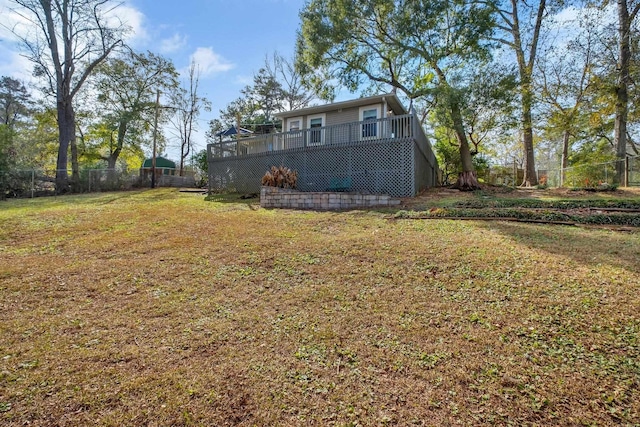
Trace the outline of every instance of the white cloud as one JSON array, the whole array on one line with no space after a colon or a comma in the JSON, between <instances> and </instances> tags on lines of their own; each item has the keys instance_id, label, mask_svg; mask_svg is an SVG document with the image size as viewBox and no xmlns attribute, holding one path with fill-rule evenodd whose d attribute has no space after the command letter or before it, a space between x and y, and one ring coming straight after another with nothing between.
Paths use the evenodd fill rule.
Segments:
<instances>
[{"instance_id":1,"label":"white cloud","mask_svg":"<svg viewBox=\"0 0 640 427\"><path fill-rule=\"evenodd\" d=\"M235 83L242 85L249 85L253 84L253 78L252 76L244 75L237 75L235 79Z\"/></svg>"},{"instance_id":2,"label":"white cloud","mask_svg":"<svg viewBox=\"0 0 640 427\"><path fill-rule=\"evenodd\" d=\"M201 77L206 77L233 69L236 66L220 55L214 52L211 47L200 47L191 55L190 60L195 63L197 67L199 67Z\"/></svg>"},{"instance_id":3,"label":"white cloud","mask_svg":"<svg viewBox=\"0 0 640 427\"><path fill-rule=\"evenodd\" d=\"M160 43L160 52L164 54L172 53L178 51L186 45L187 40L187 36L178 34L180 33L175 33L171 38L163 39Z\"/></svg>"},{"instance_id":4,"label":"white cloud","mask_svg":"<svg viewBox=\"0 0 640 427\"><path fill-rule=\"evenodd\" d=\"M113 26L117 26L119 21L126 25L131 30L126 39L127 43L131 44L135 44L139 42L144 42L149 39L149 35L145 25L145 15L136 8L125 3L112 10L109 14L108 22Z\"/></svg>"},{"instance_id":5,"label":"white cloud","mask_svg":"<svg viewBox=\"0 0 640 427\"><path fill-rule=\"evenodd\" d=\"M23 56L16 52L4 48L0 48L0 57L2 58L0 61L0 75L9 76L19 79L23 81L29 81L33 79L31 75L33 67L33 63Z\"/></svg>"},{"instance_id":6,"label":"white cloud","mask_svg":"<svg viewBox=\"0 0 640 427\"><path fill-rule=\"evenodd\" d=\"M24 14L18 13L16 6L7 0L0 0L0 13L3 18L3 22L0 25L0 37L4 43L7 40L16 40L16 36L14 32L18 34L23 35L34 29L34 23Z\"/></svg>"}]
</instances>

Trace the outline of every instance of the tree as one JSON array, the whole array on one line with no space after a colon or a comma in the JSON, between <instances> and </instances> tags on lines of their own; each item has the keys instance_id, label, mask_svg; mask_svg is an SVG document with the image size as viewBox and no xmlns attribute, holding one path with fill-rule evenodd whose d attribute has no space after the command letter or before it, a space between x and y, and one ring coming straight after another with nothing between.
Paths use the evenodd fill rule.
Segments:
<instances>
[{"instance_id":1,"label":"tree","mask_svg":"<svg viewBox=\"0 0 640 427\"><path fill-rule=\"evenodd\" d=\"M578 22L582 29L574 39L568 41L565 46L554 44L541 56L537 67L539 79L539 84L537 91L540 95L540 99L546 109L546 128L548 132L559 133L562 140L561 170L560 185L564 185L565 175L564 170L568 169L570 151L572 139L578 137L587 127L588 114L585 109L589 94L590 87L593 83L593 60L597 26L586 14Z\"/></svg>"},{"instance_id":2,"label":"tree","mask_svg":"<svg viewBox=\"0 0 640 427\"><path fill-rule=\"evenodd\" d=\"M202 97L198 94L199 82L199 72L195 62L192 62L189 69L188 88L175 91L172 96L172 102L176 110L172 121L180 141L181 153L179 174L183 177L185 161L191 152L193 143L192 138L192 134L197 128L197 120L202 109L210 110L210 103L206 98Z\"/></svg>"},{"instance_id":3,"label":"tree","mask_svg":"<svg viewBox=\"0 0 640 427\"><path fill-rule=\"evenodd\" d=\"M297 60L295 56L290 60L280 54L276 50L270 58L266 56L264 68L271 77L280 84L281 92L281 104L282 110L287 111L299 109L307 107L313 100L319 98L316 91L309 89L310 84L305 81L304 77L295 66ZM326 81L324 81L324 85L320 85L320 92L325 91Z\"/></svg>"},{"instance_id":4,"label":"tree","mask_svg":"<svg viewBox=\"0 0 640 427\"><path fill-rule=\"evenodd\" d=\"M298 109L307 107L315 99L321 99L321 97L295 66L295 58L291 61L275 51L271 56L266 56L264 64L253 77L253 84L245 86L241 91L242 96L231 102L224 109L220 110L220 118L210 122L207 138L214 141L216 133L229 127L239 125L261 131L260 125L266 125L269 130L279 128L279 124L274 120L274 113ZM328 92L326 80L324 84L318 84L319 90L324 90L324 100Z\"/></svg>"},{"instance_id":5,"label":"tree","mask_svg":"<svg viewBox=\"0 0 640 427\"><path fill-rule=\"evenodd\" d=\"M14 125L20 117L24 117L28 115L31 102L31 96L22 82L7 76L3 76L0 80L0 107L1 123L8 126Z\"/></svg>"},{"instance_id":6,"label":"tree","mask_svg":"<svg viewBox=\"0 0 640 427\"><path fill-rule=\"evenodd\" d=\"M614 140L617 157L616 169L617 181L620 183L625 183L624 175L625 171L624 160L627 154L627 122L629 110L629 88L631 84L630 69L630 65L632 60L631 37L631 29L637 15L640 10L640 2L633 2L633 0L617 0L618 28L618 48L619 54L617 70L617 79L615 113Z\"/></svg>"},{"instance_id":7,"label":"tree","mask_svg":"<svg viewBox=\"0 0 640 427\"><path fill-rule=\"evenodd\" d=\"M3 76L0 80L0 124L2 127L0 131L1 145L0 167L6 171L10 166L14 166L18 157L16 135L17 137L17 129L21 121L27 117L30 112L31 96L22 82L7 76Z\"/></svg>"},{"instance_id":8,"label":"tree","mask_svg":"<svg viewBox=\"0 0 640 427\"><path fill-rule=\"evenodd\" d=\"M515 126L514 107L516 81L513 70L495 62L491 62L467 71L467 75L456 84L460 93L460 108L474 165L477 171L476 155L485 150L488 141L497 139L498 134L503 134ZM448 132L438 128L447 127L450 131L454 129L446 106L436 102L429 108L433 114L426 114L436 132L436 139L445 135L451 135L455 136L455 132ZM447 146L452 142L459 146L456 138L447 142ZM457 164L461 166L460 155L456 154ZM461 172L459 167L455 172Z\"/></svg>"},{"instance_id":9,"label":"tree","mask_svg":"<svg viewBox=\"0 0 640 427\"><path fill-rule=\"evenodd\" d=\"M464 66L473 66L488 58L489 50L487 39L492 32L491 7L471 0L457 0L445 2L434 0L378 0L374 1L354 0L311 0L301 13L302 22L297 44L299 69L305 74L313 74L317 68L330 69L330 75L352 91L359 89L363 83L388 85L401 91L411 100L431 95L447 113L449 122L458 142L462 169L456 185L461 189L474 189L478 187L462 111L462 87L465 76Z\"/></svg>"},{"instance_id":10,"label":"tree","mask_svg":"<svg viewBox=\"0 0 640 427\"><path fill-rule=\"evenodd\" d=\"M107 60L96 69L97 78L94 87L98 94L98 108L103 119L91 126L95 136L103 142L102 150L107 152L99 156L106 161L109 169L114 170L120 154L129 147L138 152L151 128L156 107L156 94L158 90L171 91L178 87L177 72L171 61L150 52L139 54L131 52L124 56Z\"/></svg>"},{"instance_id":11,"label":"tree","mask_svg":"<svg viewBox=\"0 0 640 427\"><path fill-rule=\"evenodd\" d=\"M69 188L69 181L67 172L69 147L72 152L73 183L78 181L79 175L77 160L75 112L73 102L75 97L94 70L115 49L122 44L122 36L125 29L124 25L113 17L113 10L118 4L112 0L10 0L19 7L16 10L22 17L35 26L35 32L20 33L19 29L13 30L25 49L27 58L35 64L34 74L44 79L46 92L55 96L59 131L59 144L56 169L56 191L65 193Z\"/></svg>"},{"instance_id":12,"label":"tree","mask_svg":"<svg viewBox=\"0 0 640 427\"><path fill-rule=\"evenodd\" d=\"M281 85L273 75L269 73L266 68L262 68L254 76L254 83L252 87L248 87L243 93L255 106L256 110L261 110L264 123L271 123L273 119L272 115L276 112L282 111L283 107L283 100L285 95Z\"/></svg>"},{"instance_id":13,"label":"tree","mask_svg":"<svg viewBox=\"0 0 640 427\"><path fill-rule=\"evenodd\" d=\"M511 0L507 2L497 2L495 12L498 19L497 29L501 31L503 35L498 35L495 39L512 50L515 54L518 68L522 134L524 151L524 171L523 186L537 186L537 178L535 166L534 148L533 113L534 105L533 74L544 19L548 16L550 7L546 0L540 0L532 3L521 0Z\"/></svg>"}]
</instances>

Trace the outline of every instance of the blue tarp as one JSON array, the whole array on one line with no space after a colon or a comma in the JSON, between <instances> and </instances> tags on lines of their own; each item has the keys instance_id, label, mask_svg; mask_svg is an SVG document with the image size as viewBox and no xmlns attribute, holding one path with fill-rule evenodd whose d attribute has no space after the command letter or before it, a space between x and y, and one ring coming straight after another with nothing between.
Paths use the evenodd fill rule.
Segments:
<instances>
[{"instance_id":1,"label":"blue tarp","mask_svg":"<svg viewBox=\"0 0 640 427\"><path fill-rule=\"evenodd\" d=\"M238 132L236 126L233 126L228 129L227 130L216 133L215 136L219 137L235 135L239 133ZM240 127L240 134L252 134L253 132L247 129Z\"/></svg>"}]
</instances>

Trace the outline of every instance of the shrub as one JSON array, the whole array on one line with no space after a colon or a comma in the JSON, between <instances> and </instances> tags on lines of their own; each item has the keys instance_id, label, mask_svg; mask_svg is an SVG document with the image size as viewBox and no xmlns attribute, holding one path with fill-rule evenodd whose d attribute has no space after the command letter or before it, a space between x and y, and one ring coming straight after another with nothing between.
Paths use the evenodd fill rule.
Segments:
<instances>
[{"instance_id":1,"label":"shrub","mask_svg":"<svg viewBox=\"0 0 640 427\"><path fill-rule=\"evenodd\" d=\"M271 169L266 172L262 179L262 185L283 188L289 188L293 189L296 188L297 184L298 175L297 171L287 168L281 165L280 167L271 166Z\"/></svg>"}]
</instances>

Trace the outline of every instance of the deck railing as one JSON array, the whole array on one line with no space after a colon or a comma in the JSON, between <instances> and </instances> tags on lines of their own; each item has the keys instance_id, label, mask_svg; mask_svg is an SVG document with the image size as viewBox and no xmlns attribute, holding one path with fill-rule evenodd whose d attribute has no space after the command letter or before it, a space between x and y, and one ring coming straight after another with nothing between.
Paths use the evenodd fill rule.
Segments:
<instances>
[{"instance_id":1,"label":"deck railing","mask_svg":"<svg viewBox=\"0 0 640 427\"><path fill-rule=\"evenodd\" d=\"M387 118L354 122L337 125L247 137L242 137L237 140L217 142L208 145L211 158L223 158L273 152L276 151L326 146L338 144L351 144L369 141L374 142L386 142L401 139L413 138L420 143L428 141L415 116L410 114Z\"/></svg>"}]
</instances>

